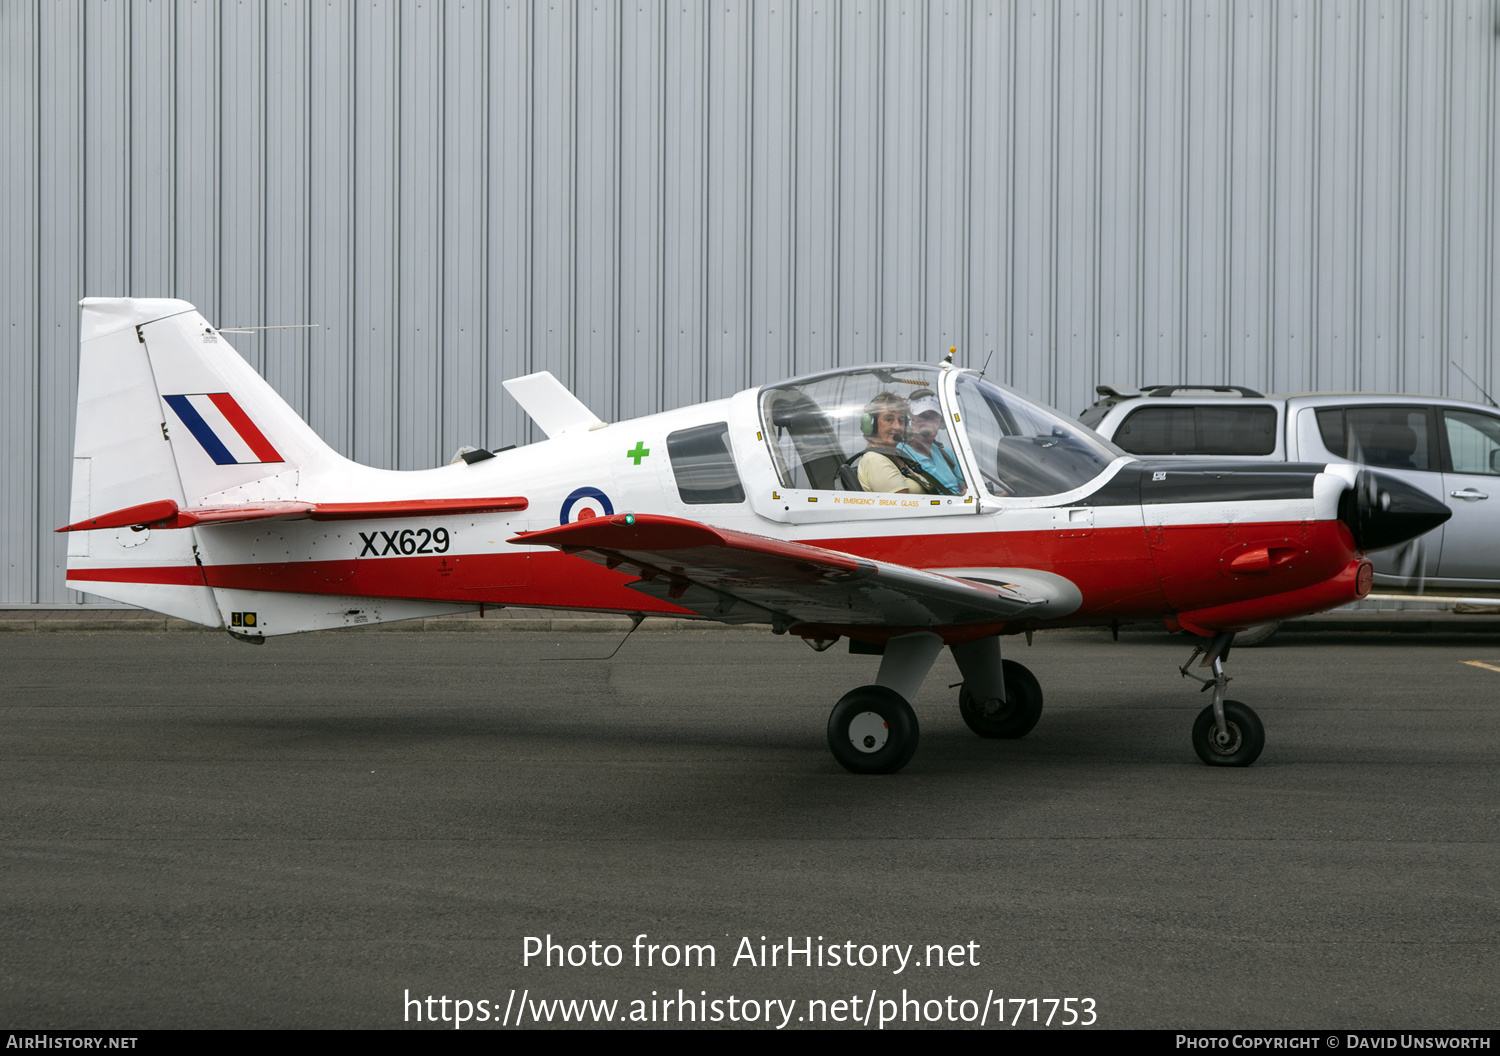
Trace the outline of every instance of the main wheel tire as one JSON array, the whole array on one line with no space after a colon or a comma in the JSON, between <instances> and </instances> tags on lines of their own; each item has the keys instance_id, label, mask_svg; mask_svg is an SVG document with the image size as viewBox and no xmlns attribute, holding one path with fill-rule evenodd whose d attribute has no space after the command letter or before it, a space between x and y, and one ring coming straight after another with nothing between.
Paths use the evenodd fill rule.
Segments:
<instances>
[{"instance_id":1,"label":"main wheel tire","mask_svg":"<svg viewBox=\"0 0 1500 1056\"><path fill-rule=\"evenodd\" d=\"M1028 668L1015 661L1003 660L1003 674L1007 699L998 711L986 715L983 704L972 695L966 684L960 691L960 712L966 724L980 737L1013 739L1023 737L1035 727L1042 713L1043 701L1042 691L1038 681Z\"/></svg>"},{"instance_id":2,"label":"main wheel tire","mask_svg":"<svg viewBox=\"0 0 1500 1056\"><path fill-rule=\"evenodd\" d=\"M1213 707L1209 705L1198 715L1193 728L1193 745L1201 761L1211 766L1245 767L1251 765L1261 754L1265 741L1264 727L1256 713L1243 703L1226 699L1223 704L1229 737L1226 743L1219 743L1217 725Z\"/></svg>"},{"instance_id":3,"label":"main wheel tire","mask_svg":"<svg viewBox=\"0 0 1500 1056\"><path fill-rule=\"evenodd\" d=\"M828 743L833 756L845 769L858 774L889 774L899 772L910 760L918 747L919 729L916 715L908 702L892 689L868 684L846 693L832 709L828 724Z\"/></svg>"}]
</instances>

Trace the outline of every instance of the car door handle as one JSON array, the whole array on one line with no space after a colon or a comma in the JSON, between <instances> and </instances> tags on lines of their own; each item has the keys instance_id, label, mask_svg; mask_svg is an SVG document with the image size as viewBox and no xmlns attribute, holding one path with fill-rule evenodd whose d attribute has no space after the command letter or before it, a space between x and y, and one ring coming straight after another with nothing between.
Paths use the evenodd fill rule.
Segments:
<instances>
[{"instance_id":1,"label":"car door handle","mask_svg":"<svg viewBox=\"0 0 1500 1056\"><path fill-rule=\"evenodd\" d=\"M1468 501L1486 500L1489 496L1471 487L1450 492L1450 496Z\"/></svg>"}]
</instances>

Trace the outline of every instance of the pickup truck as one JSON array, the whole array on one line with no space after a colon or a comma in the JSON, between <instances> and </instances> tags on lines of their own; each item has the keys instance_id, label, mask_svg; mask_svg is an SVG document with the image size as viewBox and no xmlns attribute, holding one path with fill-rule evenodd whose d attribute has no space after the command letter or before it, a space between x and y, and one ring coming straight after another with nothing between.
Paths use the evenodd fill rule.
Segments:
<instances>
[{"instance_id":1,"label":"pickup truck","mask_svg":"<svg viewBox=\"0 0 1500 1056\"><path fill-rule=\"evenodd\" d=\"M1376 596L1424 597L1430 600L1459 601L1500 598L1500 408L1440 397L1360 393L1319 393L1266 395L1238 386L1152 386L1127 394L1102 384L1096 390L1100 398L1078 418L1126 451L1152 460L1226 458L1272 461L1348 462L1377 468L1414 485L1448 505L1453 515L1445 524L1399 548L1373 555Z\"/></svg>"}]
</instances>

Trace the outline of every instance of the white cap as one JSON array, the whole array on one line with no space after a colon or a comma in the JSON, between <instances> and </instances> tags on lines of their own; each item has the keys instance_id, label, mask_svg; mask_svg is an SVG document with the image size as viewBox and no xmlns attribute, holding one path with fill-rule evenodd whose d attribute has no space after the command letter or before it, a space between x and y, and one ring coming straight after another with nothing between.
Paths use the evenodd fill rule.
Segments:
<instances>
[{"instance_id":1,"label":"white cap","mask_svg":"<svg viewBox=\"0 0 1500 1056\"><path fill-rule=\"evenodd\" d=\"M936 396L932 395L925 395L913 399L910 403L910 410L913 418L926 413L938 414L941 418L941 406Z\"/></svg>"}]
</instances>

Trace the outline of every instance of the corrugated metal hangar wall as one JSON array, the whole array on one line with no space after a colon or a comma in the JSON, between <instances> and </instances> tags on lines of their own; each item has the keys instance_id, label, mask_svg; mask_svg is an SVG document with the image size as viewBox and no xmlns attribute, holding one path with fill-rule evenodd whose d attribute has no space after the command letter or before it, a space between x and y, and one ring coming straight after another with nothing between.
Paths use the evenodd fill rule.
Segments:
<instances>
[{"instance_id":1,"label":"corrugated metal hangar wall","mask_svg":"<svg viewBox=\"0 0 1500 1056\"><path fill-rule=\"evenodd\" d=\"M937 359L949 346L1024 390L1076 413L1098 382L1230 382L1274 390L1363 388L1478 396L1448 362L1496 387L1500 0L1223 0L1219 2L760 0L669 3L635 0L367 0L358 4L190 0L0 0L0 290L4 347L3 606L68 602L58 526L66 519L79 296L126 294L190 299L217 325L320 324L231 340L337 449L370 464L408 468L440 464L461 443L501 445L527 439L527 424L499 387L503 378L549 368L608 420L711 397L786 375L874 359Z\"/></svg>"}]
</instances>

